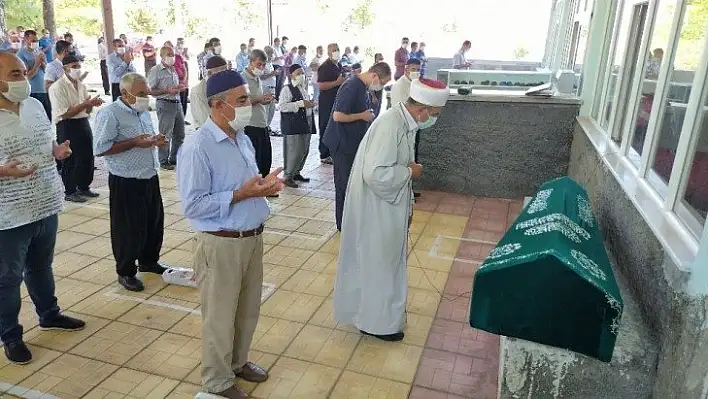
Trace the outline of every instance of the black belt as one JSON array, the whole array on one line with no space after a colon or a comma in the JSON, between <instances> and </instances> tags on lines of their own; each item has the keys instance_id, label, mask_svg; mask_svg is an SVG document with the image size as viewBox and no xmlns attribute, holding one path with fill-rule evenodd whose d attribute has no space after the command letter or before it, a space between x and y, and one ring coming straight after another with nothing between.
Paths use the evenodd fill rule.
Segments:
<instances>
[{"instance_id":1,"label":"black belt","mask_svg":"<svg viewBox=\"0 0 708 399\"><path fill-rule=\"evenodd\" d=\"M242 238L253 237L258 236L263 233L264 228L263 224L257 228L252 230L242 231L221 231L205 232L205 233L216 236L220 237L229 238Z\"/></svg>"},{"instance_id":2,"label":"black belt","mask_svg":"<svg viewBox=\"0 0 708 399\"><path fill-rule=\"evenodd\" d=\"M167 102L169 103L173 103L175 104L180 103L180 100L176 100L166 99L159 98L156 100L161 101Z\"/></svg>"}]
</instances>

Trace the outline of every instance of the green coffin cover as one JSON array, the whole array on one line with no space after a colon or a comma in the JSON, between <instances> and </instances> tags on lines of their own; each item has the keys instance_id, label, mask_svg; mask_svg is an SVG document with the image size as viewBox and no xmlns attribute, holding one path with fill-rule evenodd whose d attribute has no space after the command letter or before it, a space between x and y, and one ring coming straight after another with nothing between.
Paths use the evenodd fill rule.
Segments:
<instances>
[{"instance_id":1,"label":"green coffin cover","mask_svg":"<svg viewBox=\"0 0 708 399\"><path fill-rule=\"evenodd\" d=\"M623 302L585 190L572 180L566 177L546 182L533 198L475 274L470 307L470 326L500 335L514 337L578 352L607 362L611 360L622 314Z\"/></svg>"}]
</instances>

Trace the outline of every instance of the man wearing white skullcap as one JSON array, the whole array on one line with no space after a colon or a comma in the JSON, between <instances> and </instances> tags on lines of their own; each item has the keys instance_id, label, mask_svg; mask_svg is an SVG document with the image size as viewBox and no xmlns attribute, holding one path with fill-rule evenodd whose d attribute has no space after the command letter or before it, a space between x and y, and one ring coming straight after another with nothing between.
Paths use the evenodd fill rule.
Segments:
<instances>
[{"instance_id":1,"label":"man wearing white skullcap","mask_svg":"<svg viewBox=\"0 0 708 399\"><path fill-rule=\"evenodd\" d=\"M406 263L407 253L407 234L412 218L413 193L412 180L421 177L423 167L414 161L414 146L416 131L433 126L449 96L449 90L444 83L435 80L421 79L412 81L409 99L399 102L376 119L369 128L358 148L346 193L334 296L334 317L337 322L354 325L363 333L387 341L399 341L403 339L407 291Z\"/></svg>"}]
</instances>

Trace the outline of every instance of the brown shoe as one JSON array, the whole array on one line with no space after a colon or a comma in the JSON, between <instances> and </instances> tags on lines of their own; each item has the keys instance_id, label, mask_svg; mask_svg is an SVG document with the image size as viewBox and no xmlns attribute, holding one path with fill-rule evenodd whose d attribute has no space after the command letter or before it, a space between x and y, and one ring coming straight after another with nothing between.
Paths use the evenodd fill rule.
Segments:
<instances>
[{"instance_id":1,"label":"brown shoe","mask_svg":"<svg viewBox=\"0 0 708 399\"><path fill-rule=\"evenodd\" d=\"M250 382L259 383L263 382L267 380L269 376L267 371L261 367L251 362L247 362L243 367L240 372L236 373L236 377L238 377Z\"/></svg>"},{"instance_id":2,"label":"brown shoe","mask_svg":"<svg viewBox=\"0 0 708 399\"><path fill-rule=\"evenodd\" d=\"M249 398L249 395L239 387L234 385L227 389L221 392L215 394L215 395L231 399L240 399Z\"/></svg>"}]
</instances>

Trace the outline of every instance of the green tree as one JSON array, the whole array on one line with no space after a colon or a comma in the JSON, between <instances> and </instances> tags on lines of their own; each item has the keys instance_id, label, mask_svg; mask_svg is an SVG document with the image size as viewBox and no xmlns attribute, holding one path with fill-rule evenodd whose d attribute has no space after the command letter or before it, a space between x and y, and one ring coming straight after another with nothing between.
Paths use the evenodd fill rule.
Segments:
<instances>
[{"instance_id":1,"label":"green tree","mask_svg":"<svg viewBox=\"0 0 708 399\"><path fill-rule=\"evenodd\" d=\"M685 17L685 25L681 33L681 39L690 40L700 40L705 37L708 26L708 0L690 0L687 5L687 9Z\"/></svg>"},{"instance_id":2,"label":"green tree","mask_svg":"<svg viewBox=\"0 0 708 399\"><path fill-rule=\"evenodd\" d=\"M126 16L128 20L128 26L132 31L150 34L154 33L157 29L157 22L154 13L149 9L144 7L130 8L126 13Z\"/></svg>"},{"instance_id":3,"label":"green tree","mask_svg":"<svg viewBox=\"0 0 708 399\"><path fill-rule=\"evenodd\" d=\"M363 30L367 27L373 24L375 16L372 10L372 0L363 0L359 5L352 9L350 13L347 18L346 23L348 27L352 27L357 28Z\"/></svg>"},{"instance_id":4,"label":"green tree","mask_svg":"<svg viewBox=\"0 0 708 399\"><path fill-rule=\"evenodd\" d=\"M34 28L40 26L42 23L42 11L41 0L4 0L6 19L6 23L9 29L13 29L20 25L29 28Z\"/></svg>"},{"instance_id":5,"label":"green tree","mask_svg":"<svg viewBox=\"0 0 708 399\"><path fill-rule=\"evenodd\" d=\"M103 30L103 21L100 0L58 0L56 5L57 17L57 24L62 29L69 29L80 32L88 36L98 36Z\"/></svg>"}]
</instances>

